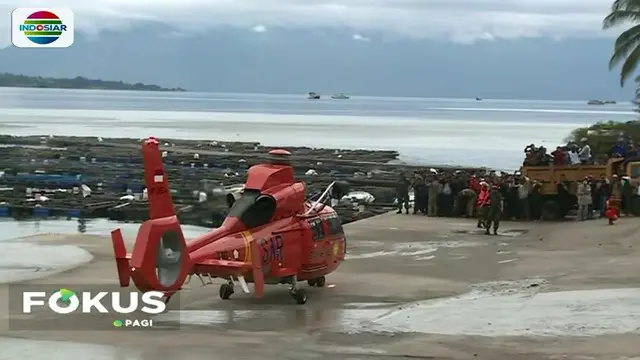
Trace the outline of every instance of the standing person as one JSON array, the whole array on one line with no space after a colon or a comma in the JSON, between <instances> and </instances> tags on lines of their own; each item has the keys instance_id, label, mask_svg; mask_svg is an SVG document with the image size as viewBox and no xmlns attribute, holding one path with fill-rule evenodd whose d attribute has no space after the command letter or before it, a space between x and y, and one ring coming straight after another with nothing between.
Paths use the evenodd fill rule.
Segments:
<instances>
[{"instance_id":1,"label":"standing person","mask_svg":"<svg viewBox=\"0 0 640 360\"><path fill-rule=\"evenodd\" d=\"M592 164L592 160L591 149L590 145L588 143L588 139L586 138L582 138L581 141L581 147L578 153L578 156L581 164Z\"/></svg>"},{"instance_id":2,"label":"standing person","mask_svg":"<svg viewBox=\"0 0 640 360\"><path fill-rule=\"evenodd\" d=\"M556 166L563 166L566 164L567 160L565 151L559 146L550 154L553 156L553 164Z\"/></svg>"},{"instance_id":3,"label":"standing person","mask_svg":"<svg viewBox=\"0 0 640 360\"><path fill-rule=\"evenodd\" d=\"M613 226L615 221L618 220L617 211L613 206L612 208L611 198L606 201L606 206L605 215L608 220L608 224Z\"/></svg>"},{"instance_id":4,"label":"standing person","mask_svg":"<svg viewBox=\"0 0 640 360\"><path fill-rule=\"evenodd\" d=\"M630 180L630 176L622 176L622 208L625 216L630 216L632 213L631 209L633 193L633 189Z\"/></svg>"},{"instance_id":5,"label":"standing person","mask_svg":"<svg viewBox=\"0 0 640 360\"><path fill-rule=\"evenodd\" d=\"M581 163L580 160L577 149L574 145L570 150L568 154L569 158L569 164L572 165L577 165Z\"/></svg>"},{"instance_id":6,"label":"standing person","mask_svg":"<svg viewBox=\"0 0 640 360\"><path fill-rule=\"evenodd\" d=\"M401 173L398 182L396 186L397 194L397 203L398 209L397 214L401 214L403 205L407 214L409 214L409 188L411 184L404 173Z\"/></svg>"},{"instance_id":7,"label":"standing person","mask_svg":"<svg viewBox=\"0 0 640 360\"><path fill-rule=\"evenodd\" d=\"M428 216L434 216L434 217L438 215L438 205L439 195L442 189L442 185L438 179L435 176L430 183L428 189L429 200L428 209Z\"/></svg>"},{"instance_id":8,"label":"standing person","mask_svg":"<svg viewBox=\"0 0 640 360\"><path fill-rule=\"evenodd\" d=\"M579 184L577 189L578 211L577 221L583 221L588 219L589 215L589 206L591 203L592 198L591 195L591 187L588 178L585 178L582 183Z\"/></svg>"},{"instance_id":9,"label":"standing person","mask_svg":"<svg viewBox=\"0 0 640 360\"><path fill-rule=\"evenodd\" d=\"M531 185L531 190L529 198L529 204L531 219L534 220L540 220L542 213L542 184L534 179Z\"/></svg>"},{"instance_id":10,"label":"standing person","mask_svg":"<svg viewBox=\"0 0 640 360\"><path fill-rule=\"evenodd\" d=\"M518 181L514 178L512 178L508 186L506 199L507 209L507 218L514 220L521 217L519 211L521 208L519 201L518 186Z\"/></svg>"},{"instance_id":11,"label":"standing person","mask_svg":"<svg viewBox=\"0 0 640 360\"><path fill-rule=\"evenodd\" d=\"M589 178L589 182L591 189L591 198L592 196L591 205L589 211L589 217L591 220L594 216L594 213L598 211L599 210L598 187L599 183L597 179L596 179L590 175L587 177Z\"/></svg>"},{"instance_id":12,"label":"standing person","mask_svg":"<svg viewBox=\"0 0 640 360\"><path fill-rule=\"evenodd\" d=\"M448 217L453 215L453 206L454 198L451 185L451 180L446 176L441 183L442 185L440 196L441 200L440 209L442 216Z\"/></svg>"},{"instance_id":13,"label":"standing person","mask_svg":"<svg viewBox=\"0 0 640 360\"><path fill-rule=\"evenodd\" d=\"M493 234L496 235L500 224L500 220L503 209L503 199L501 194L497 185L493 185L491 188L491 191L489 195L489 208L487 212L487 217L485 221L485 234L490 234L490 228L493 224Z\"/></svg>"},{"instance_id":14,"label":"standing person","mask_svg":"<svg viewBox=\"0 0 640 360\"><path fill-rule=\"evenodd\" d=\"M613 209L618 218L620 216L620 212L622 192L622 185L618 176L614 174L612 177L611 186L611 194L608 200L609 205L606 207Z\"/></svg>"},{"instance_id":15,"label":"standing person","mask_svg":"<svg viewBox=\"0 0 640 360\"><path fill-rule=\"evenodd\" d=\"M519 181L518 190L518 198L519 212L519 219L528 221L530 218L529 195L530 193L530 181L528 177L524 177Z\"/></svg>"},{"instance_id":16,"label":"standing person","mask_svg":"<svg viewBox=\"0 0 640 360\"><path fill-rule=\"evenodd\" d=\"M425 196L424 192L426 191L425 180L417 171L414 175L412 186L414 190L414 205L413 214L417 214L417 211L424 212L426 204L424 204Z\"/></svg>"},{"instance_id":17,"label":"standing person","mask_svg":"<svg viewBox=\"0 0 640 360\"><path fill-rule=\"evenodd\" d=\"M464 212L463 216L470 218L474 217L474 208L476 203L477 193L468 187L460 192L459 199L459 203L463 204L464 208Z\"/></svg>"},{"instance_id":18,"label":"standing person","mask_svg":"<svg viewBox=\"0 0 640 360\"><path fill-rule=\"evenodd\" d=\"M610 183L605 174L601 174L599 181L597 183L597 187L596 191L598 204L598 208L601 218L605 216L606 209L607 207L606 202L610 195L611 191Z\"/></svg>"},{"instance_id":19,"label":"standing person","mask_svg":"<svg viewBox=\"0 0 640 360\"><path fill-rule=\"evenodd\" d=\"M488 209L488 205L490 204L490 200L488 187L488 183L482 181L480 184L481 188L476 201L476 208L478 220L477 225L478 228L483 228L485 220L487 217L486 212Z\"/></svg>"},{"instance_id":20,"label":"standing person","mask_svg":"<svg viewBox=\"0 0 640 360\"><path fill-rule=\"evenodd\" d=\"M479 182L475 174L472 174L468 182L468 187L478 194L480 193L481 187Z\"/></svg>"}]
</instances>

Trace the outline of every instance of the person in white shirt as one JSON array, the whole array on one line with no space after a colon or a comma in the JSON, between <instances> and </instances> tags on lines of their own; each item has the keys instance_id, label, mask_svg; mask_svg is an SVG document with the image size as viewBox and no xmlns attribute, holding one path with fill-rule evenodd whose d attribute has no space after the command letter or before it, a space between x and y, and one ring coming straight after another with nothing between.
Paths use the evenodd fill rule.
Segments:
<instances>
[{"instance_id":1,"label":"person in white shirt","mask_svg":"<svg viewBox=\"0 0 640 360\"><path fill-rule=\"evenodd\" d=\"M580 164L580 160L576 149L574 148L570 150L568 154L569 162L570 165L575 165Z\"/></svg>"},{"instance_id":2,"label":"person in white shirt","mask_svg":"<svg viewBox=\"0 0 640 360\"><path fill-rule=\"evenodd\" d=\"M591 149L589 144L587 143L588 139L586 138L582 138L581 140L581 144L582 146L578 154L579 159L581 164L591 164Z\"/></svg>"},{"instance_id":3,"label":"person in white shirt","mask_svg":"<svg viewBox=\"0 0 640 360\"><path fill-rule=\"evenodd\" d=\"M578 209L577 220L580 221L587 220L589 216L589 210L588 212L589 207L592 203L591 186L588 179L584 179L583 182L578 185L577 191Z\"/></svg>"},{"instance_id":4,"label":"person in white shirt","mask_svg":"<svg viewBox=\"0 0 640 360\"><path fill-rule=\"evenodd\" d=\"M528 198L530 193L531 187L531 183L529 178L525 177L519 180L517 191L518 191L518 195L520 206L519 212L521 219L525 220L529 220L530 215L530 211Z\"/></svg>"}]
</instances>

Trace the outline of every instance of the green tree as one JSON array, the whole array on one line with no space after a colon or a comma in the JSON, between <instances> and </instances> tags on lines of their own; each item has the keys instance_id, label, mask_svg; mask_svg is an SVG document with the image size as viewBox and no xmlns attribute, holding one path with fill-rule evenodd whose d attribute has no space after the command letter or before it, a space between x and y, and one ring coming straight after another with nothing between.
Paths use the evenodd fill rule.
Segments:
<instances>
[{"instance_id":1,"label":"green tree","mask_svg":"<svg viewBox=\"0 0 640 360\"><path fill-rule=\"evenodd\" d=\"M636 143L640 143L640 122L636 121L621 122L610 121L606 122L602 122L586 127L574 129L565 141L573 141L577 142L583 138L587 138L594 154L603 154L607 153L620 137L630 138Z\"/></svg>"},{"instance_id":2,"label":"green tree","mask_svg":"<svg viewBox=\"0 0 640 360\"><path fill-rule=\"evenodd\" d=\"M624 86L625 81L631 76L638 65L640 61L640 0L615 0L612 5L610 14L606 16L603 22L603 29L607 30L613 27L629 23L633 25L618 36L615 42L613 54L609 62L610 70L622 62L622 66L620 72L620 85Z\"/></svg>"}]
</instances>

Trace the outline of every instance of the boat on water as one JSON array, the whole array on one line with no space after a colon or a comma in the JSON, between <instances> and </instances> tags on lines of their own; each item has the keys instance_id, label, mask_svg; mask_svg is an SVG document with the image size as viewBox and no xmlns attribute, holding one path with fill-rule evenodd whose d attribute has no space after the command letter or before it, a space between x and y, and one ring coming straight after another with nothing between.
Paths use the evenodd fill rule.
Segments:
<instances>
[{"instance_id":1,"label":"boat on water","mask_svg":"<svg viewBox=\"0 0 640 360\"><path fill-rule=\"evenodd\" d=\"M308 99L319 99L321 98L320 94L318 94L314 92L309 92L308 95Z\"/></svg>"},{"instance_id":2,"label":"boat on water","mask_svg":"<svg viewBox=\"0 0 640 360\"><path fill-rule=\"evenodd\" d=\"M476 101L482 101L483 99L479 97L476 97Z\"/></svg>"},{"instance_id":3,"label":"boat on water","mask_svg":"<svg viewBox=\"0 0 640 360\"><path fill-rule=\"evenodd\" d=\"M338 93L340 94L335 94L330 97L333 99L348 99L351 97L343 93Z\"/></svg>"},{"instance_id":4,"label":"boat on water","mask_svg":"<svg viewBox=\"0 0 640 360\"><path fill-rule=\"evenodd\" d=\"M610 100L590 100L586 103L589 105L601 105L612 104L616 104L616 101Z\"/></svg>"}]
</instances>

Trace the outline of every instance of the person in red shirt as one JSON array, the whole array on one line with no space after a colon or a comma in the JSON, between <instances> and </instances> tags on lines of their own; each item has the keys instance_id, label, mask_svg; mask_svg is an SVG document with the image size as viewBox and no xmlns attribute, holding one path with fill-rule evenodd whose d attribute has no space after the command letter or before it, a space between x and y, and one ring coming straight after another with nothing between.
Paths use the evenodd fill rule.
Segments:
<instances>
[{"instance_id":1,"label":"person in red shirt","mask_svg":"<svg viewBox=\"0 0 640 360\"><path fill-rule=\"evenodd\" d=\"M606 209L604 213L606 217L608 220L608 224L610 225L614 225L614 221L618 220L617 210L611 205L610 200L606 200Z\"/></svg>"},{"instance_id":2,"label":"person in red shirt","mask_svg":"<svg viewBox=\"0 0 640 360\"><path fill-rule=\"evenodd\" d=\"M566 154L559 145L551 154L553 157L553 164L556 165L565 165L566 163Z\"/></svg>"},{"instance_id":3,"label":"person in red shirt","mask_svg":"<svg viewBox=\"0 0 640 360\"><path fill-rule=\"evenodd\" d=\"M476 206L478 219L477 226L479 228L484 228L484 221L486 218L486 212L489 208L491 199L489 195L490 195L488 183L484 182L480 182L480 190L476 202Z\"/></svg>"}]
</instances>

